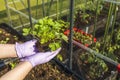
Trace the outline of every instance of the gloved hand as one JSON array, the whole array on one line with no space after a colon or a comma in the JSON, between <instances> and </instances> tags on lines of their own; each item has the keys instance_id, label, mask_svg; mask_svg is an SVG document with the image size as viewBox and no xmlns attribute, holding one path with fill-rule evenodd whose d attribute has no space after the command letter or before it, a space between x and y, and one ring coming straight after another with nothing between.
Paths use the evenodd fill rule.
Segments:
<instances>
[{"instance_id":1,"label":"gloved hand","mask_svg":"<svg viewBox=\"0 0 120 80\"><path fill-rule=\"evenodd\" d=\"M33 67L37 65L45 63L49 61L53 58L60 52L61 48L60 48L55 51L49 52L51 51L47 52L40 52L36 54L26 57L21 59L21 61L27 61L31 63Z\"/></svg>"},{"instance_id":2,"label":"gloved hand","mask_svg":"<svg viewBox=\"0 0 120 80\"><path fill-rule=\"evenodd\" d=\"M28 41L24 43L20 43L22 44L16 42L15 47L18 57L20 58L32 55L36 53L38 51L36 47L35 48L35 43L38 41L34 39L29 41Z\"/></svg>"}]
</instances>

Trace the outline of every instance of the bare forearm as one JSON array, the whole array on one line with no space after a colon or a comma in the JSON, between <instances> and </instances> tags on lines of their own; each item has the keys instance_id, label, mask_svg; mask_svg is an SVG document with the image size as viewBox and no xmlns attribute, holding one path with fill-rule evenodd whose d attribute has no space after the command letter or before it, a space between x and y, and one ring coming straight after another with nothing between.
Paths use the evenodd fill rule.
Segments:
<instances>
[{"instance_id":1,"label":"bare forearm","mask_svg":"<svg viewBox=\"0 0 120 80\"><path fill-rule=\"evenodd\" d=\"M32 67L31 63L27 62L22 62L12 70L7 73L0 78L0 80L23 80L28 73L32 68Z\"/></svg>"},{"instance_id":2,"label":"bare forearm","mask_svg":"<svg viewBox=\"0 0 120 80\"><path fill-rule=\"evenodd\" d=\"M0 44L0 58L4 58L13 57L17 57L15 48L15 44Z\"/></svg>"}]
</instances>

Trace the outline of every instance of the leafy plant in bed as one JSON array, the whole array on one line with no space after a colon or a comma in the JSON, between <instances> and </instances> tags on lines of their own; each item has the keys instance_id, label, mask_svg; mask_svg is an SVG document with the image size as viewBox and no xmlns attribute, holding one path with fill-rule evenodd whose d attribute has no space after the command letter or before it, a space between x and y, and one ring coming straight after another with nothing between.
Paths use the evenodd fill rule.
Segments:
<instances>
[{"instance_id":1,"label":"leafy plant in bed","mask_svg":"<svg viewBox=\"0 0 120 80\"><path fill-rule=\"evenodd\" d=\"M75 14L75 25L80 28L85 28L83 27L88 26L94 24L94 20L95 20L97 16L98 21L102 21L100 20L104 18L107 16L108 12L107 12L109 8L109 6L106 6L106 3L104 1L100 0L99 1L95 0L89 0L87 1L83 0L82 2L81 0L81 5L79 5L77 10Z\"/></svg>"},{"instance_id":2,"label":"leafy plant in bed","mask_svg":"<svg viewBox=\"0 0 120 80\"><path fill-rule=\"evenodd\" d=\"M73 29L73 39L78 42L79 42L88 47L88 46L92 44L92 38L95 43L96 42L96 38L93 38L94 37L90 34L85 33L84 31L75 27ZM67 36L68 36L70 32L70 30L67 30L63 33Z\"/></svg>"},{"instance_id":3,"label":"leafy plant in bed","mask_svg":"<svg viewBox=\"0 0 120 80\"><path fill-rule=\"evenodd\" d=\"M80 59L84 65L81 66L84 71L86 72L86 77L87 75L90 79L94 80L98 80L96 79L102 80L106 78L111 75L111 73L110 75L111 71L116 71L116 70L115 66L112 65L106 62L101 59L98 58L94 55L89 54L85 52L80 55ZM102 40L96 40L98 41L91 46L89 47L91 48L97 52L103 54L103 55L108 57L117 62L119 62L119 57L118 53L116 56L115 52L118 50L120 50L120 45L116 43L112 43L106 44L104 51L102 51L103 49L104 42L103 44ZM109 39L110 37L110 35L109 35L105 38ZM115 77L114 75L113 77Z\"/></svg>"},{"instance_id":4,"label":"leafy plant in bed","mask_svg":"<svg viewBox=\"0 0 120 80\"><path fill-rule=\"evenodd\" d=\"M39 49L45 50L46 46L47 48L48 49L49 49L53 51L62 46L61 45L62 40L67 40L67 37L63 34L64 30L68 27L68 23L61 20L58 20L56 21L50 18L46 17L44 18L39 20L38 23L35 24L33 28L24 28L23 31L23 35L29 35L29 34L38 39L39 39L39 45L37 45L41 47Z\"/></svg>"}]
</instances>

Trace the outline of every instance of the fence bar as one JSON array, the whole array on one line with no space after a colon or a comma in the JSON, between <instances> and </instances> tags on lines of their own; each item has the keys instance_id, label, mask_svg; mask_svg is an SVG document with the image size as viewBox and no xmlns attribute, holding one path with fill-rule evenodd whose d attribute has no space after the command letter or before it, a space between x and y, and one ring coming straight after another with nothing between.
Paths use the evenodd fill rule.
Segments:
<instances>
[{"instance_id":1,"label":"fence bar","mask_svg":"<svg viewBox=\"0 0 120 80\"><path fill-rule=\"evenodd\" d=\"M4 0L5 2L7 13L8 18L9 22L9 26L10 24L12 27L12 22L11 15L8 4L8 0Z\"/></svg>"},{"instance_id":2,"label":"fence bar","mask_svg":"<svg viewBox=\"0 0 120 80\"><path fill-rule=\"evenodd\" d=\"M44 18L46 16L45 7L45 5L44 0L42 0L42 4L43 16Z\"/></svg>"},{"instance_id":3,"label":"fence bar","mask_svg":"<svg viewBox=\"0 0 120 80\"><path fill-rule=\"evenodd\" d=\"M70 0L70 29L69 42L69 51L70 55L69 56L69 66L71 70L72 68L72 59L73 47L72 41L73 31L72 32L73 27L74 19L73 21L74 11L74 0Z\"/></svg>"},{"instance_id":4,"label":"fence bar","mask_svg":"<svg viewBox=\"0 0 120 80\"><path fill-rule=\"evenodd\" d=\"M25 14L20 11L13 8L9 6L8 8L12 10L12 11L16 11L15 12L20 14L28 19L29 19L29 16ZM33 18L31 19L35 22L37 22L37 20Z\"/></svg>"},{"instance_id":5,"label":"fence bar","mask_svg":"<svg viewBox=\"0 0 120 80\"><path fill-rule=\"evenodd\" d=\"M110 3L111 3L120 5L120 1L110 0L103 0Z\"/></svg>"},{"instance_id":6,"label":"fence bar","mask_svg":"<svg viewBox=\"0 0 120 80\"><path fill-rule=\"evenodd\" d=\"M32 23L32 19L31 10L30 0L27 0L28 6L28 12L30 24L31 29L33 25Z\"/></svg>"}]
</instances>

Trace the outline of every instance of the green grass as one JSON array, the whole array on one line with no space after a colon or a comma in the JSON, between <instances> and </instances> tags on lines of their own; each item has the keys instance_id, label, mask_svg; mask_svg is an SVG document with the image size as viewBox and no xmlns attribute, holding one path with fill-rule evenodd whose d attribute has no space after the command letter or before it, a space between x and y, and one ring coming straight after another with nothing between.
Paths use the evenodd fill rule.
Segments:
<instances>
[{"instance_id":1,"label":"green grass","mask_svg":"<svg viewBox=\"0 0 120 80\"><path fill-rule=\"evenodd\" d=\"M5 5L4 0L1 0L0 3L1 7L0 5L0 11L6 10L5 9Z\"/></svg>"}]
</instances>

